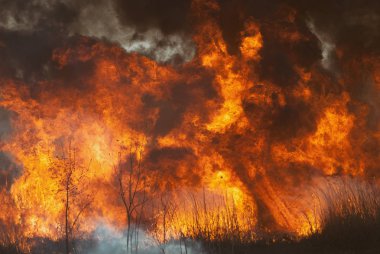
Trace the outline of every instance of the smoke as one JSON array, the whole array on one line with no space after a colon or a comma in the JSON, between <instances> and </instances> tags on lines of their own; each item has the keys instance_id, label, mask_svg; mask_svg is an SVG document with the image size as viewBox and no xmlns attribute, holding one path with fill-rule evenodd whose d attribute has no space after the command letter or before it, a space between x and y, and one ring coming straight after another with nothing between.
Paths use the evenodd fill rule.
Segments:
<instances>
[{"instance_id":1,"label":"smoke","mask_svg":"<svg viewBox=\"0 0 380 254\"><path fill-rule=\"evenodd\" d=\"M194 57L195 49L191 39L185 31L168 29L164 27L152 25L142 29L141 20L133 20L126 22L124 12L131 13L136 13L140 11L141 6L119 6L127 3L116 3L112 1L101 0L95 1L81 1L63 0L47 1L43 0L23 1L12 1L2 0L0 3L3 8L1 12L0 25L3 34L0 39L5 39L5 45L12 48L13 43L22 44L21 52L25 55L24 51L30 47L38 49L32 52L29 60L35 61L39 58L45 65L49 62L45 55L51 56L51 46L58 42L60 38L65 40L75 35L82 35L96 38L100 40L106 40L118 44L128 52L136 52L150 57L159 62L179 63L190 60ZM15 61L20 61L22 57L16 57L12 54L8 57ZM19 71L24 72L24 66L19 66ZM45 49L40 52L39 47ZM181 17L180 13L174 12ZM8 41L9 36L13 37Z\"/></svg>"},{"instance_id":2,"label":"smoke","mask_svg":"<svg viewBox=\"0 0 380 254\"><path fill-rule=\"evenodd\" d=\"M58 29L62 32L64 31L66 25L73 22L77 14L75 10L69 8L66 0L55 0L51 1L41 0L22 1L18 0L14 1L8 0L1 0L0 3L2 7L0 22L0 27L7 30L24 32L37 31L45 28Z\"/></svg>"},{"instance_id":3,"label":"smoke","mask_svg":"<svg viewBox=\"0 0 380 254\"><path fill-rule=\"evenodd\" d=\"M10 115L11 115L10 112L0 107L0 141L6 139L9 134L11 130ZM1 101L1 97L0 99Z\"/></svg>"},{"instance_id":4,"label":"smoke","mask_svg":"<svg viewBox=\"0 0 380 254\"><path fill-rule=\"evenodd\" d=\"M126 4L122 8L111 1L98 1L97 4L86 6L80 10L77 20L69 28L71 34L79 34L99 38L104 38L113 42L119 43L127 52L137 52L151 57L159 62L165 62L188 61L194 57L195 49L193 44L190 38L180 31L173 33L166 34L164 30L152 25L148 25L141 30L142 24L138 23L138 20L127 22L123 20L123 17L130 18L129 14L137 15L135 17L146 17L146 13L141 13L140 6L129 6L127 1L119 1L119 5ZM123 13L124 8L127 13ZM117 9L121 13L117 13Z\"/></svg>"},{"instance_id":5,"label":"smoke","mask_svg":"<svg viewBox=\"0 0 380 254\"><path fill-rule=\"evenodd\" d=\"M11 113L4 109L0 108L0 185L10 188L14 180L19 176L21 172L21 168L16 164L12 158L12 155L1 151L1 147L2 143L7 141L7 140L11 134L11 125L10 121Z\"/></svg>"},{"instance_id":6,"label":"smoke","mask_svg":"<svg viewBox=\"0 0 380 254\"><path fill-rule=\"evenodd\" d=\"M133 253L137 245L138 247L138 253L147 254L158 254L162 253L173 254L181 253L196 254L204 253L204 252L200 244L186 239L180 240L170 240L165 243L159 243L159 241L148 234L144 230L134 227L132 240L128 248L126 237L128 232L118 230L109 225L102 223L93 234L94 239L97 239L95 246L86 253L93 254L102 254L113 253L118 254L127 253ZM130 249L132 245L132 252Z\"/></svg>"},{"instance_id":7,"label":"smoke","mask_svg":"<svg viewBox=\"0 0 380 254\"><path fill-rule=\"evenodd\" d=\"M312 33L316 35L316 36L320 42L321 51L322 55L321 63L324 68L327 69L332 69L334 64L333 54L334 54L335 45L327 35L322 33L316 29L316 28L312 21L311 20L308 24Z\"/></svg>"}]
</instances>

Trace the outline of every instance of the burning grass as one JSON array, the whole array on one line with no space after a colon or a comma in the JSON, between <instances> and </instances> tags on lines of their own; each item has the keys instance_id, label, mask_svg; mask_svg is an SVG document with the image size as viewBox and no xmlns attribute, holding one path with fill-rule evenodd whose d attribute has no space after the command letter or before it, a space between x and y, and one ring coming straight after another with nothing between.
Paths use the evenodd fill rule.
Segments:
<instances>
[{"instance_id":1,"label":"burning grass","mask_svg":"<svg viewBox=\"0 0 380 254\"><path fill-rule=\"evenodd\" d=\"M208 253L224 254L225 253L377 253L380 248L380 191L376 184L348 177L333 177L322 180L324 181L315 193L318 201L318 208L314 217L318 218L318 227L310 226L308 235L300 237L290 233L279 233L274 232L260 236L256 230L252 228L254 238L246 238L237 232L231 234L226 237L222 236L211 239L208 235L204 233L200 230L196 235L195 239L202 242Z\"/></svg>"},{"instance_id":2,"label":"burning grass","mask_svg":"<svg viewBox=\"0 0 380 254\"><path fill-rule=\"evenodd\" d=\"M319 180L320 184L314 193L318 201L318 208L314 210L318 219L318 228L310 226L309 236L298 236L293 232L265 232L256 225L254 208L248 206L244 208L244 221L241 213L236 206L236 201L232 196L210 193L204 190L196 194L189 194L187 200L182 196L182 202L176 202L169 196L163 196L157 201L154 213L159 214L160 218L154 218L155 224L151 225L130 225L132 230L122 230L100 227L95 234L79 237L72 239L72 249L76 253L105 253L109 251L116 253L201 253L209 254L240 253L351 253L375 253L380 247L380 193L376 184L348 177L332 177ZM46 239L27 239L30 248L25 248L26 243L21 234L17 236L15 229L11 239L2 233L3 243L1 247L1 253L44 253L48 250L53 253L62 253L65 244L64 239L53 241ZM126 240L131 235L129 246Z\"/></svg>"},{"instance_id":3,"label":"burning grass","mask_svg":"<svg viewBox=\"0 0 380 254\"><path fill-rule=\"evenodd\" d=\"M379 189L374 183L370 183L348 178L342 179L334 179L326 184L325 188L320 191L320 198L324 205L321 216L321 228L310 236L307 240L317 246L322 246L329 249L358 250L362 250L374 248L379 250L380 246L380 194Z\"/></svg>"}]
</instances>

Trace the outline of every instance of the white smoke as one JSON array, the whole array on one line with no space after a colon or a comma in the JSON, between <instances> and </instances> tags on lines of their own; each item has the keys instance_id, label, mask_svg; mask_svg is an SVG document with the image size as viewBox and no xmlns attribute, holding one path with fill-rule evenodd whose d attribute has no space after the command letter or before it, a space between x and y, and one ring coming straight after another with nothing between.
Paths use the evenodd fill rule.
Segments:
<instances>
[{"instance_id":1,"label":"white smoke","mask_svg":"<svg viewBox=\"0 0 380 254\"><path fill-rule=\"evenodd\" d=\"M320 47L322 52L322 56L321 65L327 70L331 70L333 66L333 59L332 61L334 51L335 49L335 45L331 38L328 34L324 33L318 29L315 25L313 21L308 21L307 23L310 30L318 39L320 43Z\"/></svg>"},{"instance_id":2,"label":"white smoke","mask_svg":"<svg viewBox=\"0 0 380 254\"><path fill-rule=\"evenodd\" d=\"M160 243L146 232L140 229L134 229L133 232L132 243L127 247L127 234L126 230L122 231L116 229L110 225L102 222L93 234L93 238L96 239L96 245L86 253L93 254L107 254L111 253L116 254L131 254L135 253L146 254L200 254L205 253L199 243L189 240L171 240L164 243Z\"/></svg>"}]
</instances>

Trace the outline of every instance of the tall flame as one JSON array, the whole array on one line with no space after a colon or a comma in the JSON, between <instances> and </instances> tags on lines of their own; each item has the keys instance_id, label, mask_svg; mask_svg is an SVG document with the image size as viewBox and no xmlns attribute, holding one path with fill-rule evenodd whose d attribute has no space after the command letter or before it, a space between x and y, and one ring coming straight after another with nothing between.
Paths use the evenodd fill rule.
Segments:
<instances>
[{"instance_id":1,"label":"tall flame","mask_svg":"<svg viewBox=\"0 0 380 254\"><path fill-rule=\"evenodd\" d=\"M339 174L368 177L374 174L380 158L371 149L380 142L379 126L369 129L365 122L369 115L370 106L355 98L346 90L349 77L342 75L336 83L316 64L308 68L295 63L291 70L298 74L292 86L278 85L275 80L262 74L263 51L267 43L263 30L268 30L268 24L260 24L253 19L247 19L241 32L237 53L231 53L216 17L220 6L214 1L192 1L194 28L193 40L197 48L197 54L191 61L180 66L161 64L137 53L127 53L117 45L84 37L75 37L63 46L54 50L51 60L60 74L30 83L1 78L0 107L10 112L12 130L0 145L1 151L7 154L20 170L20 175L0 192L4 203L0 218L8 224L22 225L24 237L62 238L65 204L64 182L68 167L75 167L73 184L80 195L70 205L75 214L81 213L80 232L92 232L100 219L121 227L126 225L126 217L115 180L115 168L120 164L120 154L125 155L121 160L126 165L132 149L140 148L142 168L147 172L145 189L151 201L159 195L169 193L178 206L185 199L167 229L170 234L190 233L194 211L201 213L198 222L201 227L217 234L221 224L226 226L231 214L236 215L236 223L242 231L257 230L283 230L304 236L319 227L312 191L305 187L318 182L318 177ZM311 40L313 34L297 31L273 30L274 38L291 43L299 43ZM378 64L372 71L372 80L376 85L376 92L380 89L380 69ZM293 12L284 18L290 25L294 22ZM153 217L159 225L162 217L158 211ZM91 200L88 208L80 212L87 198ZM347 63L347 70L354 68L356 63ZM85 174L85 183L81 182L81 174ZM206 224L210 221L218 221L213 225Z\"/></svg>"}]
</instances>

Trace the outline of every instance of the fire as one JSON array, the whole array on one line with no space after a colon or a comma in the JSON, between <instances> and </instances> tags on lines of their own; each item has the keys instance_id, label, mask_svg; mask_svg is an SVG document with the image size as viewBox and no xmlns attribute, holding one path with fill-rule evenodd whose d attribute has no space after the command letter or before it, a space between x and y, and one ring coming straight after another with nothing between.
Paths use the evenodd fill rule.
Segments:
<instances>
[{"instance_id":1,"label":"fire","mask_svg":"<svg viewBox=\"0 0 380 254\"><path fill-rule=\"evenodd\" d=\"M145 222L147 230L161 241L185 235L195 237L199 232L208 233L213 240L224 234L250 234L248 239L258 239L261 233L283 231L299 236L305 236L320 229L317 199L307 187L314 183L315 178L337 175L348 175L366 178L376 175L379 161L376 150L380 141L379 124L367 121L376 112L360 98L353 96L349 78L344 75L333 78L317 64L304 64L291 53L284 53L293 66L288 70L295 78L288 78L287 73L276 73L276 65L286 58L267 51L272 38L290 45L304 45L317 38L310 32L298 31L295 11L278 17L291 28L284 30L270 23L262 23L252 18L244 19L235 50L230 49L217 18L220 8L216 1L193 0L191 7L194 22L192 38L197 48L197 55L190 61L177 66L161 63L137 53L126 53L119 45L83 36L75 36L54 50L49 60L57 73L30 82L7 78L0 78L0 108L10 112L11 132L0 142L0 149L21 172L1 190L1 199L6 201L0 218L6 225L16 225L22 228L22 236L27 238L44 237L55 240L62 239L69 220L76 232L90 235L101 220L120 228L126 227L132 219ZM128 204L121 197L133 189L138 190L134 201L140 205L127 217ZM380 89L379 65L373 71L371 82L375 82L375 93ZM350 70L356 63L347 63L346 69ZM123 189L125 182L136 186ZM262 62L273 57L273 63Z\"/></svg>"},{"instance_id":2,"label":"fire","mask_svg":"<svg viewBox=\"0 0 380 254\"><path fill-rule=\"evenodd\" d=\"M215 72L214 86L216 86L224 100L221 108L213 117L212 121L206 125L207 130L214 132L223 132L239 120L243 113L242 102L243 96L248 90L254 86L252 81L247 80L246 76L248 76L249 70L247 63L248 60L257 61L259 58L258 52L262 46L262 39L257 27L254 23L248 22L246 32L248 35L243 37L240 49L244 59L243 61L235 57L228 54L226 45L220 32L214 33L212 39L213 43L210 45L206 42L204 42L205 38L195 38L196 42L198 40L201 48L205 51L201 53L201 64ZM211 22L207 24L203 24L202 33L210 34L213 31L218 31L216 24ZM202 45L206 43L208 45Z\"/></svg>"},{"instance_id":3,"label":"fire","mask_svg":"<svg viewBox=\"0 0 380 254\"><path fill-rule=\"evenodd\" d=\"M355 168L358 173L362 172L363 162L353 158L353 150L349 142L349 134L353 127L355 119L356 118L348 113L345 105L349 100L348 95L343 95L341 99L325 109L317 126L315 133L306 140L302 139L297 143L293 144L296 149L290 152L283 146L274 146L274 154L278 155L278 160L286 160L285 158L295 161L306 162L317 168L323 168L326 175L331 175L336 173L337 168L341 167L344 172L350 173L351 169Z\"/></svg>"}]
</instances>

